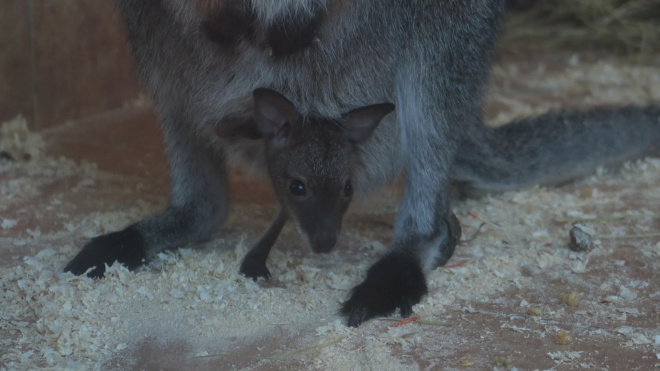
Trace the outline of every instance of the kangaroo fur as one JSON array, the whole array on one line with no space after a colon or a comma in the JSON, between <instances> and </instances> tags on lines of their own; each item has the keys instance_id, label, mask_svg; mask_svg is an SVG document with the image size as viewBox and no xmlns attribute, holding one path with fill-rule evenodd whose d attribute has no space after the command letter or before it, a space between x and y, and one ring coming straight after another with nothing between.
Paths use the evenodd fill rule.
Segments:
<instances>
[{"instance_id":1,"label":"kangaroo fur","mask_svg":"<svg viewBox=\"0 0 660 371\"><path fill-rule=\"evenodd\" d=\"M314 253L329 253L335 245L342 227L342 219L353 197L352 179L357 168L360 146L372 133L385 116L395 109L391 103L376 104L355 109L343 115L340 120L302 116L287 98L272 90L260 88L254 91L254 109L251 121L224 122L222 126L216 126L216 133L222 138L239 137L264 140L267 170L276 196L281 206L277 216L265 234L247 254L242 262L239 272L255 280L262 277L268 280L271 276L265 264L269 253L287 220L292 219Z\"/></svg>"},{"instance_id":2,"label":"kangaroo fur","mask_svg":"<svg viewBox=\"0 0 660 371\"><path fill-rule=\"evenodd\" d=\"M266 169L263 142L217 137L214 127L249 119L253 89L270 88L289 98L302 115L335 118L355 108L386 101L396 105L396 114L388 115L361 147L353 184L356 191L363 193L377 188L403 174L405 181L390 251L370 268L364 281L355 288L340 310L350 326L357 326L367 320L399 310L402 316L407 316L427 291L424 273L447 262L453 252L460 228L450 210L449 193L453 182L467 195L513 189L533 184L553 184L593 170L596 166L612 164L656 152L660 141L659 107L604 108L586 111L552 113L493 129L483 125L481 107L489 75L490 59L506 0L118 0L141 77L153 100L162 125L170 168L171 192L168 209L117 232L92 239L64 269L74 273L102 277L106 265L118 261L134 269L160 251L207 239L228 217L227 166L238 164L256 169Z\"/></svg>"}]
</instances>

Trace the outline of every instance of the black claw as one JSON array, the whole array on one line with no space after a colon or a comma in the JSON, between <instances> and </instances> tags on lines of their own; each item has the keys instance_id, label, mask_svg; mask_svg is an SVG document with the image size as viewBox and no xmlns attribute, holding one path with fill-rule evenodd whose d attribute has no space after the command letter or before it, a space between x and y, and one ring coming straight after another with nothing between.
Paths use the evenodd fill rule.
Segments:
<instances>
[{"instance_id":1,"label":"black claw","mask_svg":"<svg viewBox=\"0 0 660 371\"><path fill-rule=\"evenodd\" d=\"M404 318L410 317L413 313L412 306L417 303L414 303L406 302L400 304L400 315L403 319Z\"/></svg>"},{"instance_id":2,"label":"black claw","mask_svg":"<svg viewBox=\"0 0 660 371\"><path fill-rule=\"evenodd\" d=\"M369 269L366 280L353 289L350 299L344 303L341 309L341 314L347 317L347 326L357 327L366 321L375 317L388 315L395 312L398 307L403 318L409 316L413 313L412 306L418 303L427 292L427 288L425 278L419 265L411 259L401 255L391 254L382 259Z\"/></svg>"},{"instance_id":3,"label":"black claw","mask_svg":"<svg viewBox=\"0 0 660 371\"><path fill-rule=\"evenodd\" d=\"M462 233L462 230L459 222L454 213L449 212L444 219L447 225L448 229L448 233L446 242L440 247L441 253L436 259L433 263L431 267L434 269L440 266L444 266L449 260L452 257L456 247L460 241Z\"/></svg>"},{"instance_id":4,"label":"black claw","mask_svg":"<svg viewBox=\"0 0 660 371\"><path fill-rule=\"evenodd\" d=\"M366 321L369 317L366 308L353 308L350 312L347 322L347 326L352 327L357 327ZM346 309L346 302L343 307L342 312Z\"/></svg>"},{"instance_id":5,"label":"black claw","mask_svg":"<svg viewBox=\"0 0 660 371\"><path fill-rule=\"evenodd\" d=\"M126 266L129 270L133 270L144 264L146 259L145 244L139 232L130 226L125 230L96 237L86 244L78 254L65 266L64 271L79 275L83 274L90 268L95 267L86 276L93 278L100 278L104 277L105 269L105 265L111 266L116 260Z\"/></svg>"},{"instance_id":6,"label":"black claw","mask_svg":"<svg viewBox=\"0 0 660 371\"><path fill-rule=\"evenodd\" d=\"M449 212L445 218L447 224L449 229L448 243L443 247L443 255L445 255L447 260L453 255L456 246L460 241L462 234L462 229L458 220L454 213Z\"/></svg>"}]
</instances>

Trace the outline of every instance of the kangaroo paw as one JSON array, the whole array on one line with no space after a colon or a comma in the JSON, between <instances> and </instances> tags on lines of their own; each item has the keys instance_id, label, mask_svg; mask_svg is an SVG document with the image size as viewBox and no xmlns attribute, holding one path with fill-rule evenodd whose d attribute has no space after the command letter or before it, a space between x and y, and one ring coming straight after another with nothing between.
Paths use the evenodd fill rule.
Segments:
<instances>
[{"instance_id":1,"label":"kangaroo paw","mask_svg":"<svg viewBox=\"0 0 660 371\"><path fill-rule=\"evenodd\" d=\"M267 280L271 279L271 274L266 266L265 261L262 259L256 258L248 254L244 259L240 267L239 272L243 275L256 281L260 277Z\"/></svg>"},{"instance_id":2,"label":"kangaroo paw","mask_svg":"<svg viewBox=\"0 0 660 371\"><path fill-rule=\"evenodd\" d=\"M344 303L341 309L341 314L347 317L347 326L356 327L366 321L375 317L388 315L392 313L398 308L402 317L408 317L413 313L412 306L418 303L427 292L427 287L425 278L419 265L409 258L398 254L390 254L382 259L370 268L364 281L353 289L350 299Z\"/></svg>"},{"instance_id":3,"label":"kangaroo paw","mask_svg":"<svg viewBox=\"0 0 660 371\"><path fill-rule=\"evenodd\" d=\"M78 254L68 263L64 269L65 272L71 272L76 275L80 275L86 272L90 268L95 268L87 273L88 277L95 278L103 278L105 271L105 264L110 266L116 261L126 266L129 270L133 270L142 265L146 259L145 244L140 234L133 227L129 227L124 230L96 237L86 244Z\"/></svg>"}]
</instances>

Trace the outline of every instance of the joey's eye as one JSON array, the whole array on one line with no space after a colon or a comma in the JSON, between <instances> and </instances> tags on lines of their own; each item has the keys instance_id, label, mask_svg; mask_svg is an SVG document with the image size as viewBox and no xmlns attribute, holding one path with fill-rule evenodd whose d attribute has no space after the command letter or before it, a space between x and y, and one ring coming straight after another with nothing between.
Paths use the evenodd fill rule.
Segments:
<instances>
[{"instance_id":1,"label":"joey's eye","mask_svg":"<svg viewBox=\"0 0 660 371\"><path fill-rule=\"evenodd\" d=\"M351 181L350 180L346 182L344 189L344 193L345 197L351 197L353 194L353 190Z\"/></svg>"},{"instance_id":2,"label":"joey's eye","mask_svg":"<svg viewBox=\"0 0 660 371\"><path fill-rule=\"evenodd\" d=\"M291 181L289 185L289 189L294 196L299 196L297 197L305 196L306 192L306 188L304 183L299 180L295 179Z\"/></svg>"}]
</instances>

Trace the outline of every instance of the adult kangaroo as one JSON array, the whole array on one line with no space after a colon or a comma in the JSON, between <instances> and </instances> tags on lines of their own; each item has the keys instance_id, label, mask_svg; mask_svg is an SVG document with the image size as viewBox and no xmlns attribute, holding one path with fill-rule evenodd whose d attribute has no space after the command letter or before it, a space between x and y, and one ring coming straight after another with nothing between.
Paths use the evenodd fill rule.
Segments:
<instances>
[{"instance_id":1,"label":"adult kangaroo","mask_svg":"<svg viewBox=\"0 0 660 371\"><path fill-rule=\"evenodd\" d=\"M356 108L390 101L396 107L363 143L352 185L356 192L368 192L404 174L405 184L390 251L370 268L364 281L355 288L341 310L349 326L356 326L373 317L389 314L398 309L406 317L427 291L425 272L447 263L460 236L460 227L449 206L449 186L455 181L466 194L513 189L537 183L552 185L600 167L657 151L660 140L659 107L606 108L587 111L553 113L494 129L482 123L481 107L489 73L491 54L506 1L502 0L119 0L141 77L154 102L163 128L171 175L171 196L168 209L122 230L92 239L64 269L79 274L102 277L105 265L117 261L134 270L157 252L208 238L228 214L227 166L236 162L265 168L264 142L242 138L222 138L214 133L250 120L253 89L269 88L287 97L304 117L338 118Z\"/></svg>"}]
</instances>

